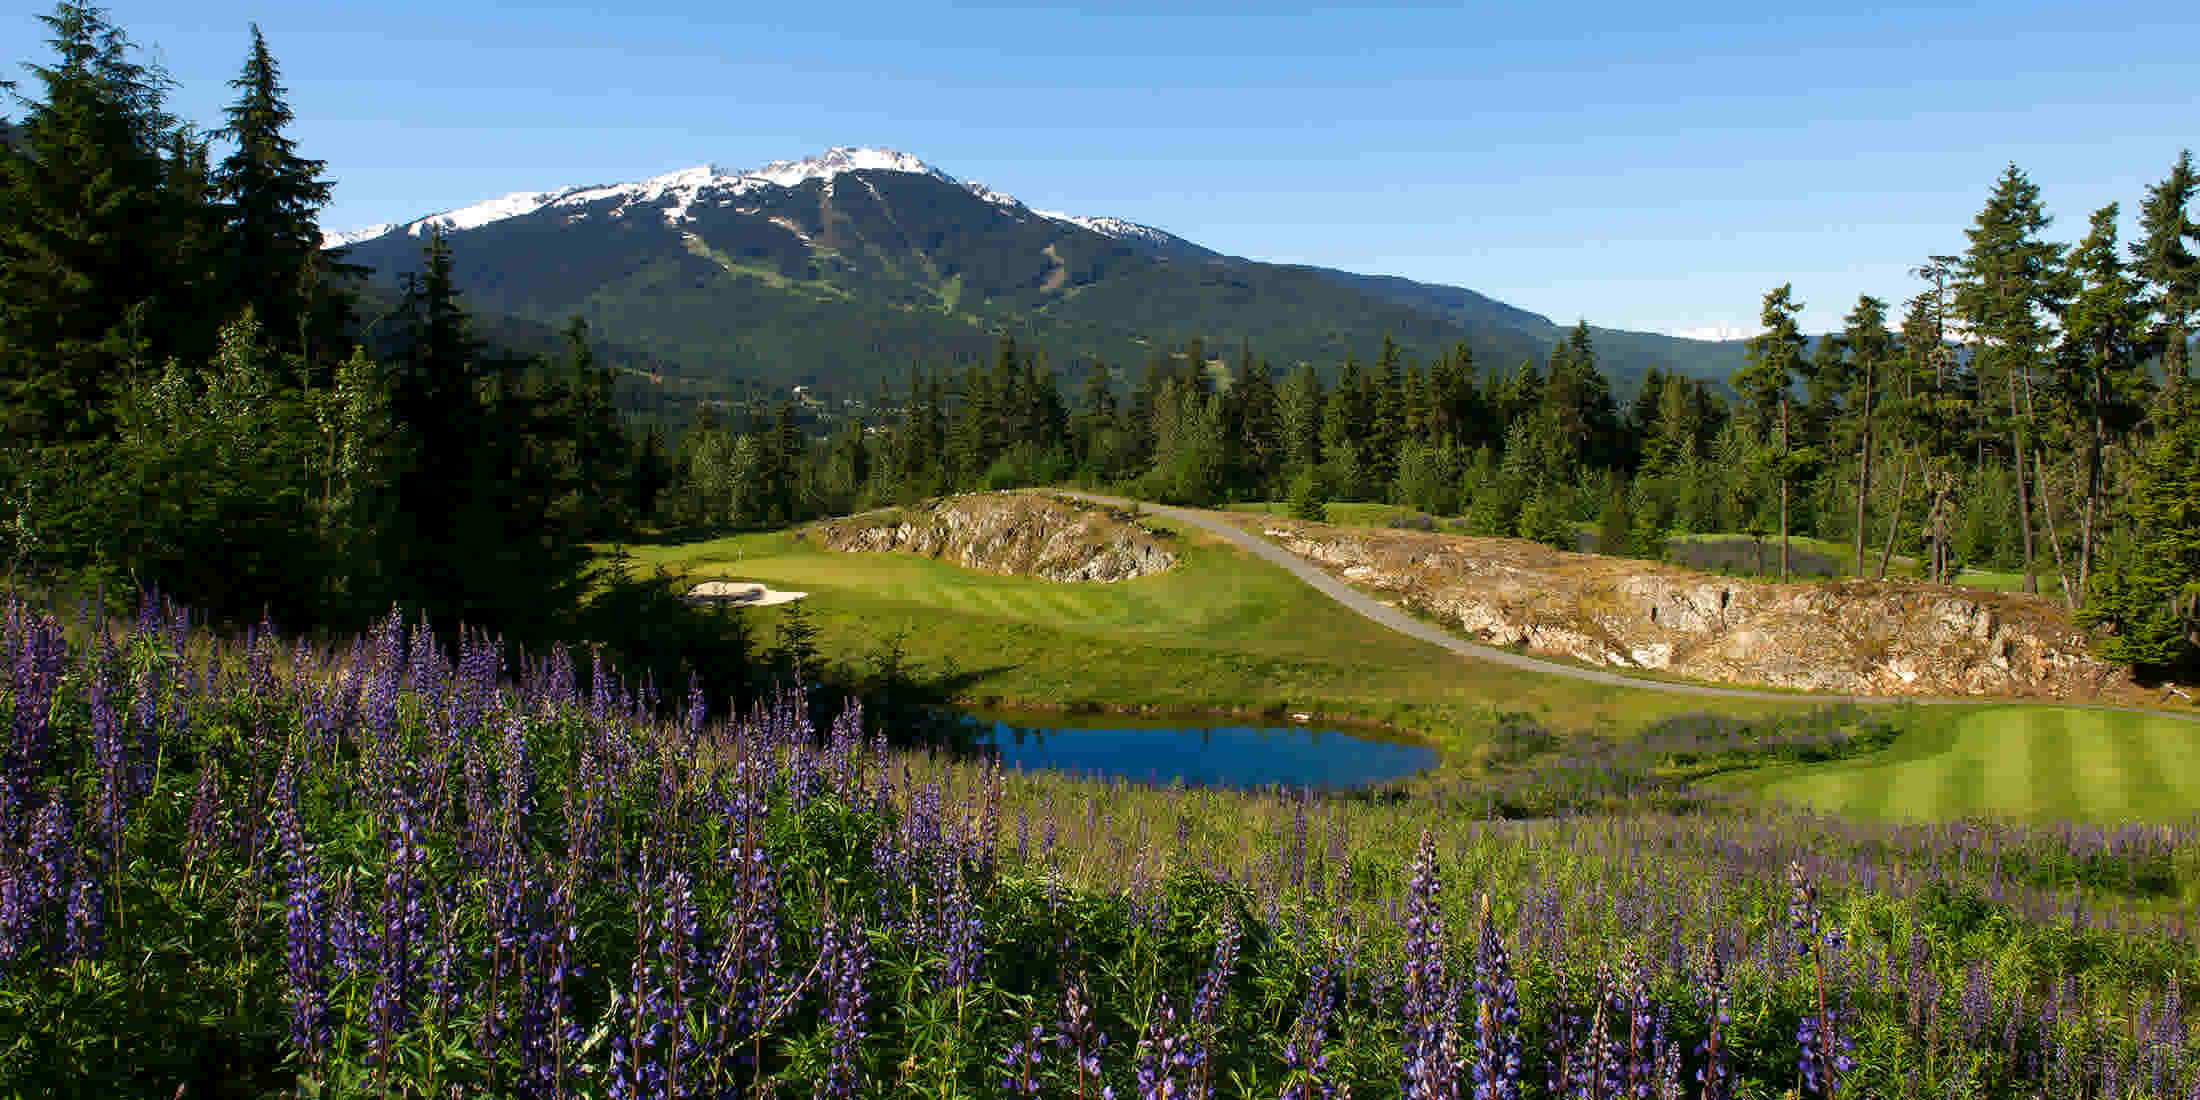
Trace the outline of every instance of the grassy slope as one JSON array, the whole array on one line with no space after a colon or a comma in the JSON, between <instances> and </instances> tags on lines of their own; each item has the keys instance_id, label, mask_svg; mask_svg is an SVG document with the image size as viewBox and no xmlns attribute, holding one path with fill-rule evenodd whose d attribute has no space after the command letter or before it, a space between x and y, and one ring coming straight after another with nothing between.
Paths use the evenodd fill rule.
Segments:
<instances>
[{"instance_id":1,"label":"grassy slope","mask_svg":"<svg viewBox=\"0 0 2200 1100\"><path fill-rule=\"evenodd\" d=\"M1886 752L1853 761L1767 769L1726 779L1734 787L1826 810L1872 817L1919 820L1991 815L2037 821L2184 821L2200 806L2200 724L2146 714L2053 708L1981 706L1910 715L1909 732Z\"/></svg>"},{"instance_id":2,"label":"grassy slope","mask_svg":"<svg viewBox=\"0 0 2200 1100\"><path fill-rule=\"evenodd\" d=\"M1069 584L975 573L910 554L836 554L778 532L635 550L637 561L691 576L754 580L813 594L808 603L826 657L858 664L901 630L908 653L929 676L953 669L964 677L957 691L964 698L1022 702L1317 712L1390 722L1429 734L1444 748L1462 749L1493 712L1525 711L1554 726L1628 729L1662 715L1706 708L1706 701L1530 674L1474 662L1384 629L1329 601L1283 572L1216 539L1194 533L1179 534L1180 566L1163 574L1115 584ZM761 641L769 642L784 611L774 608L749 612ZM1788 708L1784 703L1721 702L1718 710L1758 713Z\"/></svg>"}]
</instances>

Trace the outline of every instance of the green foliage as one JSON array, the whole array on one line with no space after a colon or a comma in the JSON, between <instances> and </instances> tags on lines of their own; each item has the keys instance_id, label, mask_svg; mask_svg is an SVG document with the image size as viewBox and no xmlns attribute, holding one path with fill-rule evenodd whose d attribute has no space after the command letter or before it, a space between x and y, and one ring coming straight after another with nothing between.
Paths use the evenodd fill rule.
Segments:
<instances>
[{"instance_id":1,"label":"green foliage","mask_svg":"<svg viewBox=\"0 0 2200 1100\"><path fill-rule=\"evenodd\" d=\"M1324 523L1328 521L1327 495L1320 476L1312 467L1306 467L1299 470L1292 480L1289 499L1289 511L1293 518L1310 522Z\"/></svg>"},{"instance_id":2,"label":"green foliage","mask_svg":"<svg viewBox=\"0 0 2200 1100\"><path fill-rule=\"evenodd\" d=\"M2190 665L2200 649L2200 410L2188 397L2164 431L2139 460L2127 506L2134 535L2095 579L2091 601L2081 613L2082 622L2104 624L2114 629L2101 648L2110 659L2132 663L2156 675Z\"/></svg>"}]
</instances>

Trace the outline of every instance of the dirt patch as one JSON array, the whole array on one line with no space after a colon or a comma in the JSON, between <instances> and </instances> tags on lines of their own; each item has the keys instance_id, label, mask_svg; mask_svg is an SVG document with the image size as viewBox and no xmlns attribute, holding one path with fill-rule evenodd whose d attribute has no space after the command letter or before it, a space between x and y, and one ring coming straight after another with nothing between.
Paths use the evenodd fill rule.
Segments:
<instances>
[{"instance_id":1,"label":"dirt patch","mask_svg":"<svg viewBox=\"0 0 2200 1100\"><path fill-rule=\"evenodd\" d=\"M978 571L1068 582L1113 582L1153 574L1174 566L1177 556L1155 535L1123 515L1101 507L1042 494L1013 492L960 495L919 506L821 522L807 530L827 550L846 552L899 552L920 554Z\"/></svg>"},{"instance_id":2,"label":"dirt patch","mask_svg":"<svg viewBox=\"0 0 2200 1100\"><path fill-rule=\"evenodd\" d=\"M1260 517L1247 525L1347 582L1396 594L1400 605L1443 622L1480 641L1612 667L1660 671L1699 680L1749 683L1826 693L1897 696L2014 695L2077 699L2120 699L2133 691L2126 670L2093 656L2088 635L2074 627L2061 606L2033 597L1911 582L1846 581L1812 584L1743 581L1649 561L1562 552L1530 542L1404 531L1352 530Z\"/></svg>"}]
</instances>

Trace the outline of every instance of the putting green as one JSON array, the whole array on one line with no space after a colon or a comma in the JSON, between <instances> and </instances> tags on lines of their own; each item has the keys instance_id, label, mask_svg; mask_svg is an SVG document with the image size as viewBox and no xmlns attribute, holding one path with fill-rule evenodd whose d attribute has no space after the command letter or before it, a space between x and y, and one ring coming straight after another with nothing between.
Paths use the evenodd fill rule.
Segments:
<instances>
[{"instance_id":1,"label":"putting green","mask_svg":"<svg viewBox=\"0 0 2200 1100\"><path fill-rule=\"evenodd\" d=\"M1886 752L1853 761L1769 769L1725 779L1724 784L1775 799L1842 813L1911 820L1980 816L2038 821L2186 821L2200 805L2200 723L2147 714L2046 707L1982 707L1927 714L1912 711L1904 727L1911 731Z\"/></svg>"}]
</instances>

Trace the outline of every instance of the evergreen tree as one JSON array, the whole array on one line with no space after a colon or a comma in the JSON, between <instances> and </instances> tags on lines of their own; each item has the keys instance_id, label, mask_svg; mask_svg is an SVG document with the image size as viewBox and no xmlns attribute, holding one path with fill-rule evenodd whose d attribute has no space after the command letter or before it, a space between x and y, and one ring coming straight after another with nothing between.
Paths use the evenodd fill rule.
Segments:
<instances>
[{"instance_id":1,"label":"evergreen tree","mask_svg":"<svg viewBox=\"0 0 2200 1100\"><path fill-rule=\"evenodd\" d=\"M575 539L610 534L631 522L633 501L629 492L616 491L633 468L632 445L613 399L617 371L597 366L585 319L574 314L563 333L566 351L561 376L550 383L544 409L546 442L554 444L546 460L554 482L553 524Z\"/></svg>"},{"instance_id":2,"label":"evergreen tree","mask_svg":"<svg viewBox=\"0 0 2200 1100\"><path fill-rule=\"evenodd\" d=\"M1237 443L1234 449L1240 469L1236 479L1256 497L1272 497L1285 462L1285 443L1278 396L1267 361L1254 358L1248 346L1241 354L1238 374L1230 392Z\"/></svg>"},{"instance_id":3,"label":"evergreen tree","mask_svg":"<svg viewBox=\"0 0 2200 1100\"><path fill-rule=\"evenodd\" d=\"M654 522L662 496L673 480L673 466L667 453L662 426L652 422L647 427L637 452L631 478L632 491L637 519L645 523Z\"/></svg>"},{"instance_id":4,"label":"evergreen tree","mask_svg":"<svg viewBox=\"0 0 2200 1100\"><path fill-rule=\"evenodd\" d=\"M2147 312L2140 283L2125 270L2117 241L2118 204L2112 203L2092 214L2088 234L2071 256L2074 296L2066 313L2056 368L2060 407L2068 410L2083 446L2080 454L2082 503L2079 521L2076 584L2065 596L2081 601L2089 591L2104 499L2104 455L2111 442L2128 432L2137 419L2146 382L2139 358L2147 340Z\"/></svg>"},{"instance_id":5,"label":"evergreen tree","mask_svg":"<svg viewBox=\"0 0 2200 1100\"><path fill-rule=\"evenodd\" d=\"M448 243L441 232L432 232L423 248L423 270L405 275L403 296L395 315L399 348L389 385L392 415L405 434L404 459L396 478L400 522L394 525L386 552L405 591L438 621L485 620L478 571L499 533L492 529L493 512L479 496L489 491L490 457L481 443L491 426L489 409L480 392L476 342L457 293Z\"/></svg>"},{"instance_id":6,"label":"evergreen tree","mask_svg":"<svg viewBox=\"0 0 2200 1100\"><path fill-rule=\"evenodd\" d=\"M1853 538L1854 571L1858 578L1866 574L1866 519L1876 445L1874 415L1880 387L1884 384L1884 370L1894 353L1894 344L1886 322L1887 302L1861 294L1855 307L1844 318L1845 327L1842 338L1848 358L1846 406L1851 417L1859 464Z\"/></svg>"},{"instance_id":7,"label":"evergreen tree","mask_svg":"<svg viewBox=\"0 0 2200 1100\"><path fill-rule=\"evenodd\" d=\"M2160 356L2170 394L2176 392L2190 377L2190 341L2200 323L2200 260L2194 253L2200 246L2200 221L2193 218L2190 207L2200 188L2200 172L2196 174L2190 149L2182 151L2165 180L2149 188L2140 208L2141 239L2132 246L2135 273L2150 285L2148 304L2154 316L2151 349Z\"/></svg>"},{"instance_id":8,"label":"evergreen tree","mask_svg":"<svg viewBox=\"0 0 2200 1100\"><path fill-rule=\"evenodd\" d=\"M133 46L100 9L74 0L63 0L53 14L38 17L52 30L56 64L30 67L43 88L43 99L27 100L21 131L26 155L0 158L0 286L0 428L14 439L67 443L105 438L113 431L112 405L126 378L173 357L196 362L211 351L214 325L191 314L191 288L178 286L174 260L206 212L170 186L171 171L160 152L172 143L173 121L160 109L168 78L129 59Z\"/></svg>"},{"instance_id":9,"label":"evergreen tree","mask_svg":"<svg viewBox=\"0 0 2200 1100\"><path fill-rule=\"evenodd\" d=\"M1278 414L1282 459L1286 470L1295 472L1316 467L1322 462L1322 425L1327 402L1320 380L1311 364L1301 363L1289 376L1278 394Z\"/></svg>"},{"instance_id":10,"label":"evergreen tree","mask_svg":"<svg viewBox=\"0 0 2200 1100\"><path fill-rule=\"evenodd\" d=\"M2200 411L2187 388L2171 402L2155 440L2138 461L2125 509L2133 529L2131 540L2097 577L2087 606L2078 613L2079 623L2109 625L2115 632L2102 648L2109 659L2138 665L2143 672L2160 675L2175 670L2189 675L2200 647Z\"/></svg>"},{"instance_id":11,"label":"evergreen tree","mask_svg":"<svg viewBox=\"0 0 2200 1100\"><path fill-rule=\"evenodd\" d=\"M1733 375L1732 383L1752 411L1758 436L1769 428L1777 434L1773 452L1760 459L1774 472L1779 488L1780 579L1787 580L1789 571L1789 539L1790 485L1799 468L1798 457L1802 457L1792 443L1790 428L1791 388L1801 367L1804 341L1795 319L1803 304L1792 300L1792 284L1784 284L1765 295L1760 321L1766 331L1747 342L1747 365Z\"/></svg>"},{"instance_id":12,"label":"evergreen tree","mask_svg":"<svg viewBox=\"0 0 2200 1100\"><path fill-rule=\"evenodd\" d=\"M296 120L286 101L277 66L257 25L252 25L252 46L240 75L228 83L240 96L225 110L227 125L216 135L236 144L215 175L224 215L221 284L228 303L252 305L275 347L305 356L334 354L342 330L331 331L331 321L340 322L350 308L348 295L333 300L333 314L318 299L326 294L317 215L332 194L332 184L321 177L325 162L300 157L286 129ZM364 274L365 269L341 265L353 274Z\"/></svg>"},{"instance_id":13,"label":"evergreen tree","mask_svg":"<svg viewBox=\"0 0 2200 1100\"><path fill-rule=\"evenodd\" d=\"M2037 593L2030 480L2025 467L2033 457L2028 426L2033 418L2033 379L2043 366L2050 345L2049 318L2062 309L2061 247L2039 237L2051 221L2040 201L2039 189L2013 164L2006 169L1967 235L1970 245L1960 265L1956 304L1977 341L1972 358L1984 368L1981 375L1998 377L2006 388L2011 468L2014 474L2026 593Z\"/></svg>"}]
</instances>

